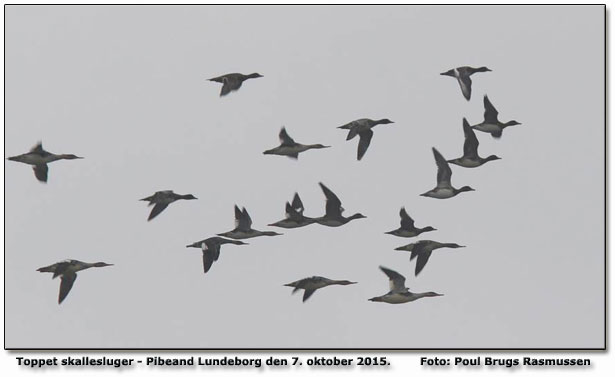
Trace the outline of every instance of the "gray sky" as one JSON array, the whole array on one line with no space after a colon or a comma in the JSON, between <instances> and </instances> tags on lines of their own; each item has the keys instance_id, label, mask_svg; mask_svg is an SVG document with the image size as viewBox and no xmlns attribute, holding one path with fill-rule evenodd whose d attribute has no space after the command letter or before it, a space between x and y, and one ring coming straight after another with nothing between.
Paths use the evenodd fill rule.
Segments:
<instances>
[{"instance_id":1,"label":"gray sky","mask_svg":"<svg viewBox=\"0 0 615 377\"><path fill-rule=\"evenodd\" d=\"M150 7L8 6L6 10L6 157L24 153L40 139L48 151L81 155L86 159L51 163L48 185L37 183L29 166L5 161L6 347L553 347L602 347L604 330L604 15L602 7ZM337 228L313 226L281 231L285 236L249 239L250 246L226 246L208 274L202 274L201 252L184 245L233 228L233 204L247 207L258 230L284 216L284 203L299 191L308 216L320 216L325 208L319 180L339 195L348 216L359 211L368 217ZM462 156L462 117L475 124L483 120L482 95L488 94L504 121L514 119L524 124L505 130L501 141L479 132L480 154L504 158L476 169L453 168L453 185L469 185L478 190L443 201L418 196L435 186L436 168L430 147L436 146L447 159ZM58 283L35 269L67 258L114 263L113 267L83 271L63 305L57 305ZM366 301L388 291L388 282L377 266L384 265L405 275L412 292L435 291L446 295L397 306ZM364 160L356 162L357 140L345 141L346 133L336 127L362 117L389 118L396 123L378 126ZM417 279L408 253L392 249L422 238L467 245L466 249L436 250ZM313 275L358 281L357 285L319 289L305 304L283 284ZM305 152L297 161L261 153L278 145L277 135L282 124L297 142L333 145L328 149ZM200 200L177 202L148 224L149 207L137 200L164 188L196 195ZM472 100L465 101L455 80L438 74L460 65L487 66L494 72L474 74ZM438 228L415 240L382 234L399 226L398 210L404 205L418 225ZM261 73L264 78L247 81L239 91L219 99L220 84L205 80L228 72Z\"/></svg>"}]
</instances>

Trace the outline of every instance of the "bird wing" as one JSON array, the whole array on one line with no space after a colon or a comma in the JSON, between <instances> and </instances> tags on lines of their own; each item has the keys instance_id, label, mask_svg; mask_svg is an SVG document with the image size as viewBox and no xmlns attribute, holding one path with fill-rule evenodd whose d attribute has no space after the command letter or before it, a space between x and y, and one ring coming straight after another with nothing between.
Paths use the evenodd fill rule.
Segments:
<instances>
[{"instance_id":1,"label":"bird wing","mask_svg":"<svg viewBox=\"0 0 615 377\"><path fill-rule=\"evenodd\" d=\"M298 220L302 218L302 214L299 212L294 208L292 206L289 202L286 202L286 218L289 219Z\"/></svg>"},{"instance_id":2,"label":"bird wing","mask_svg":"<svg viewBox=\"0 0 615 377\"><path fill-rule=\"evenodd\" d=\"M404 207L402 207L399 214L401 218L400 224L402 229L406 229L411 230L409 229L414 229L414 221L407 213Z\"/></svg>"},{"instance_id":3,"label":"bird wing","mask_svg":"<svg viewBox=\"0 0 615 377\"><path fill-rule=\"evenodd\" d=\"M242 230L246 230L246 231L251 229L252 221L250 216L247 211L245 207L244 207L242 211L239 211L239 207L235 206L236 228Z\"/></svg>"},{"instance_id":4,"label":"bird wing","mask_svg":"<svg viewBox=\"0 0 615 377\"><path fill-rule=\"evenodd\" d=\"M484 108L485 110L484 115L484 119L485 123L490 123L495 124L499 123L498 120L498 112L492 104L488 98L486 94L484 97Z\"/></svg>"},{"instance_id":5,"label":"bird wing","mask_svg":"<svg viewBox=\"0 0 615 377\"><path fill-rule=\"evenodd\" d=\"M151 212L148 218L148 221L152 220L154 218L160 214L163 210L167 208L168 204L164 203L156 203Z\"/></svg>"},{"instance_id":6,"label":"bird wing","mask_svg":"<svg viewBox=\"0 0 615 377\"><path fill-rule=\"evenodd\" d=\"M370 129L366 129L366 130L359 133L360 138L358 146L357 157L358 161L359 159L360 161L366 152L370 144L371 140L373 136L373 131Z\"/></svg>"},{"instance_id":7,"label":"bird wing","mask_svg":"<svg viewBox=\"0 0 615 377\"><path fill-rule=\"evenodd\" d=\"M341 216L342 211L341 202L337 196L329 189L323 184L319 183L320 186L323 192L326 197L326 216L332 217L337 217Z\"/></svg>"},{"instance_id":8,"label":"bird wing","mask_svg":"<svg viewBox=\"0 0 615 377\"><path fill-rule=\"evenodd\" d=\"M465 139L464 144L464 157L476 160L478 157L478 148L479 142L474 132L469 124L465 118L463 120L463 127Z\"/></svg>"},{"instance_id":9,"label":"bird wing","mask_svg":"<svg viewBox=\"0 0 615 377\"><path fill-rule=\"evenodd\" d=\"M62 275L61 280L58 303L60 304L66 297L72 288L73 285L77 277L76 273L67 273Z\"/></svg>"},{"instance_id":10,"label":"bird wing","mask_svg":"<svg viewBox=\"0 0 615 377\"><path fill-rule=\"evenodd\" d=\"M304 210L304 207L302 202L298 194L299 193L295 193L292 203L292 208L296 210L298 212L302 214Z\"/></svg>"},{"instance_id":11,"label":"bird wing","mask_svg":"<svg viewBox=\"0 0 615 377\"><path fill-rule=\"evenodd\" d=\"M296 144L296 143L288 134L284 126L282 128L279 134L279 138L282 146L291 146Z\"/></svg>"},{"instance_id":12,"label":"bird wing","mask_svg":"<svg viewBox=\"0 0 615 377\"><path fill-rule=\"evenodd\" d=\"M405 277L397 272L382 266L379 268L386 274L389 279L389 284L390 290L394 292L405 291Z\"/></svg>"},{"instance_id":13,"label":"bird wing","mask_svg":"<svg viewBox=\"0 0 615 377\"><path fill-rule=\"evenodd\" d=\"M303 300L301 301L305 302L315 291L315 289L305 289L304 291Z\"/></svg>"},{"instance_id":14,"label":"bird wing","mask_svg":"<svg viewBox=\"0 0 615 377\"><path fill-rule=\"evenodd\" d=\"M415 268L415 276L417 276L422 270L428 261L431 255L432 251L426 251L419 254L417 260Z\"/></svg>"},{"instance_id":15,"label":"bird wing","mask_svg":"<svg viewBox=\"0 0 615 377\"><path fill-rule=\"evenodd\" d=\"M33 170L36 178L40 181L46 183L48 178L48 165L46 164L38 164L33 166Z\"/></svg>"},{"instance_id":16,"label":"bird wing","mask_svg":"<svg viewBox=\"0 0 615 377\"><path fill-rule=\"evenodd\" d=\"M461 71L458 77L458 80L463 96L469 101L471 97L471 86L472 82L470 76L467 74L462 74L462 72Z\"/></svg>"},{"instance_id":17,"label":"bird wing","mask_svg":"<svg viewBox=\"0 0 615 377\"><path fill-rule=\"evenodd\" d=\"M228 94L232 91L236 91L237 90L242 86L243 80L240 79L234 76L225 76L223 79L223 85L220 94L220 96L224 96Z\"/></svg>"},{"instance_id":18,"label":"bird wing","mask_svg":"<svg viewBox=\"0 0 615 377\"><path fill-rule=\"evenodd\" d=\"M435 158L438 170L437 171L437 187L442 187L446 188L451 187L451 181L452 171L449 165L442 155L434 148L432 148L433 153Z\"/></svg>"}]
</instances>

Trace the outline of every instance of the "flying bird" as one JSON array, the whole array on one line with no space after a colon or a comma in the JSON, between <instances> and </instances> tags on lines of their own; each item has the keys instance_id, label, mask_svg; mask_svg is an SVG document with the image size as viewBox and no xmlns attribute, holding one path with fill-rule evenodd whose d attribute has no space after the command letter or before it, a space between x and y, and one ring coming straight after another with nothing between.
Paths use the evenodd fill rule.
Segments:
<instances>
[{"instance_id":1,"label":"flying bird","mask_svg":"<svg viewBox=\"0 0 615 377\"><path fill-rule=\"evenodd\" d=\"M77 272L83 270L93 267L102 267L111 266L114 264L109 264L104 262L88 263L70 259L37 269L40 272L48 272L53 273L52 280L59 276L61 277L61 281L59 293L58 304L61 304L70 291L77 277Z\"/></svg>"},{"instance_id":2,"label":"flying bird","mask_svg":"<svg viewBox=\"0 0 615 377\"><path fill-rule=\"evenodd\" d=\"M448 163L440 153L434 148L432 148L437 167L437 186L433 189L420 195L422 196L440 199L447 199L455 196L461 192L470 191L474 191L474 189L468 186L464 186L459 189L454 188L451 184L452 171Z\"/></svg>"},{"instance_id":3,"label":"flying bird","mask_svg":"<svg viewBox=\"0 0 615 377\"><path fill-rule=\"evenodd\" d=\"M386 124L395 123L388 119L372 120L373 119L362 118L351 122L337 128L344 129L349 130L346 140L351 140L358 134L360 139L359 141L357 155L357 160L361 160L365 154L370 144L373 134L372 128L380 124Z\"/></svg>"},{"instance_id":4,"label":"flying bird","mask_svg":"<svg viewBox=\"0 0 615 377\"><path fill-rule=\"evenodd\" d=\"M490 133L492 137L496 138L500 138L505 127L518 125L522 124L514 120L503 123L498 120L498 112L495 108L491 103L486 94L484 97L484 121L471 127L474 129L484 132Z\"/></svg>"},{"instance_id":5,"label":"flying bird","mask_svg":"<svg viewBox=\"0 0 615 377\"><path fill-rule=\"evenodd\" d=\"M294 159L298 159L299 153L306 151L310 149L320 149L327 148L331 147L320 144L311 144L307 145L296 143L288 134L284 126L282 128L279 134L281 145L275 148L268 150L264 151L263 154L268 154L286 156Z\"/></svg>"},{"instance_id":6,"label":"flying bird","mask_svg":"<svg viewBox=\"0 0 615 377\"><path fill-rule=\"evenodd\" d=\"M478 150L479 142L473 130L465 118L463 118L463 127L465 138L463 149L463 156L459 158L448 160L448 162L464 167L469 168L479 167L487 162L500 159L501 158L495 155L491 155L487 158L483 158L478 155Z\"/></svg>"},{"instance_id":7,"label":"flying bird","mask_svg":"<svg viewBox=\"0 0 615 377\"><path fill-rule=\"evenodd\" d=\"M262 236L272 236L283 235L272 231L259 231L252 228L252 220L245 207L241 210L236 204L234 208L235 212L235 228L232 230L224 233L216 234L219 236L235 239L244 239Z\"/></svg>"},{"instance_id":8,"label":"flying bird","mask_svg":"<svg viewBox=\"0 0 615 377\"><path fill-rule=\"evenodd\" d=\"M460 86L463 96L469 101L471 97L471 86L472 82L470 76L477 72L487 72L491 70L486 67L475 68L467 66L455 68L442 73L440 74L443 75L448 76L456 78Z\"/></svg>"},{"instance_id":9,"label":"flying bird","mask_svg":"<svg viewBox=\"0 0 615 377\"><path fill-rule=\"evenodd\" d=\"M19 162L31 165L33 166L35 177L41 182L47 183L48 177L48 165L46 164L59 160L66 160L81 159L84 157L79 157L73 154L61 154L57 155L49 152L43 149L42 142L39 142L27 153L11 157L8 157L8 160Z\"/></svg>"},{"instance_id":10,"label":"flying bird","mask_svg":"<svg viewBox=\"0 0 615 377\"><path fill-rule=\"evenodd\" d=\"M154 206L148 218L148 222L157 216L170 204L176 201L181 199L186 200L191 200L198 199L191 194L182 195L174 193L172 190L167 190L163 191L157 191L153 195L139 200L142 201L147 201L149 202L148 206L154 205Z\"/></svg>"},{"instance_id":11,"label":"flying bird","mask_svg":"<svg viewBox=\"0 0 615 377\"><path fill-rule=\"evenodd\" d=\"M246 75L239 73L230 73L217 77L209 79L209 81L217 82L223 84L220 94L220 97L224 96L228 94L232 91L237 91L242 85L245 80L262 77L264 77L258 73L254 73Z\"/></svg>"},{"instance_id":12,"label":"flying bird","mask_svg":"<svg viewBox=\"0 0 615 377\"><path fill-rule=\"evenodd\" d=\"M378 302L383 302L391 304L398 304L410 302L425 297L430 297L443 296L442 294L431 292L416 293L410 292L408 288L405 285L405 277L397 272L382 266L379 267L387 276L389 280L390 291L384 295L371 298L369 301Z\"/></svg>"},{"instance_id":13,"label":"flying bird","mask_svg":"<svg viewBox=\"0 0 615 377\"><path fill-rule=\"evenodd\" d=\"M430 226L422 228L416 228L414 224L414 220L409 216L404 207L402 207L399 213L401 219L400 222L400 228L384 233L394 235L400 237L414 237L419 235L422 233L430 231L435 231L436 229Z\"/></svg>"},{"instance_id":14,"label":"flying bird","mask_svg":"<svg viewBox=\"0 0 615 377\"><path fill-rule=\"evenodd\" d=\"M326 211L325 215L319 218L315 219L318 224L331 227L337 227L345 224L354 219L367 218L359 212L349 217L345 217L341 214L344 210L338 197L328 188L322 183L319 184L326 198Z\"/></svg>"},{"instance_id":15,"label":"flying bird","mask_svg":"<svg viewBox=\"0 0 615 377\"><path fill-rule=\"evenodd\" d=\"M190 248L202 248L202 254L204 273L207 273L210 269L214 261L217 261L220 255L221 245L225 244L246 245L248 244L241 241L235 240L231 240L219 237L211 237L204 240L198 241L185 247Z\"/></svg>"},{"instance_id":16,"label":"flying bird","mask_svg":"<svg viewBox=\"0 0 615 377\"><path fill-rule=\"evenodd\" d=\"M466 247L453 243L442 243L430 240L423 240L396 248L395 250L406 251L411 252L410 261L411 261L415 258L417 258L415 269L415 276L419 274L425 266L429 259L431 255L432 251L441 248L461 248Z\"/></svg>"},{"instance_id":17,"label":"flying bird","mask_svg":"<svg viewBox=\"0 0 615 377\"><path fill-rule=\"evenodd\" d=\"M314 218L307 217L303 215L304 207L298 193L295 193L292 203L286 202L286 218L276 222L268 225L273 226L285 228L296 228L301 227L312 224L316 221Z\"/></svg>"},{"instance_id":18,"label":"flying bird","mask_svg":"<svg viewBox=\"0 0 615 377\"><path fill-rule=\"evenodd\" d=\"M303 302L304 302L318 289L326 287L332 285L345 285L356 284L356 282L352 282L347 280L332 280L324 277L316 276L311 277L302 279L291 283L285 284L285 286L292 287L294 288L292 292L293 294L300 289L304 289Z\"/></svg>"}]
</instances>

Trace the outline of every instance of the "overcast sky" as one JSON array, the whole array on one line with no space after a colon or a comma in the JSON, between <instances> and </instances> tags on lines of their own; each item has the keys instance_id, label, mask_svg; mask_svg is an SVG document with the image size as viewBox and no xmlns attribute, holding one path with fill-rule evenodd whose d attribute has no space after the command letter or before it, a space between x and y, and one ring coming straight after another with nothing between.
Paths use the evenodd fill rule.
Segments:
<instances>
[{"instance_id":1,"label":"overcast sky","mask_svg":"<svg viewBox=\"0 0 615 377\"><path fill-rule=\"evenodd\" d=\"M333 7L7 6L6 11L5 158L26 152L39 140L53 153L73 153L86 159L50 163L48 184L38 183L28 165L5 161L6 347L188 347L193 348L292 347L481 347L603 347L604 335L604 10L603 6L570 7L401 7ZM185 245L233 228L233 204L246 206L258 230L278 230L265 226L284 217L284 203L299 191L309 217L324 214L324 197L317 183L322 181L339 196L348 216L359 211L368 217L335 229L317 225L281 231L284 236L249 239L250 246L223 246L221 257L204 276L200 251ZM523 125L506 129L500 141L478 132L480 154L503 157L474 170L453 166L453 186L470 185L477 190L445 201L418 196L435 186L436 168L431 150L435 146L448 159L462 156L462 117L474 124L483 121L482 95L487 94L505 122L514 118ZM35 269L68 258L116 265L81 272L67 300L57 305L59 282ZM396 306L366 301L389 290L381 264L404 274L412 292L435 291L445 295ZM356 161L357 140L345 141L346 132L335 127L363 117L392 119L394 124L376 126L370 148L361 162ZM467 248L436 250L422 273L415 278L408 254L393 248L422 239L459 243ZM283 284L314 275L357 281L357 285L328 287L316 292L305 304ZM332 145L328 149L307 151L297 161L261 153L278 145L277 135L283 124L296 142ZM152 222L146 221L150 208L137 200L164 188L195 195L200 200L175 202ZM466 102L455 79L438 74L461 65L486 66L494 71L474 74L472 100ZM404 206L420 227L430 225L438 229L411 240L383 234L399 226L399 207ZM239 91L219 99L220 84L205 80L229 72L260 73L265 77L245 82Z\"/></svg>"}]
</instances>

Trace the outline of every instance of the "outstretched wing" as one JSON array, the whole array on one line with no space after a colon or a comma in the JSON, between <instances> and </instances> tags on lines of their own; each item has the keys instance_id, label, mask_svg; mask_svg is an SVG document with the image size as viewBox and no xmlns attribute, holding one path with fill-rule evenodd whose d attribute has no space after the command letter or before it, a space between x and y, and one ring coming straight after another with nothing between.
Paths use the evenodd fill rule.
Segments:
<instances>
[{"instance_id":1,"label":"outstretched wing","mask_svg":"<svg viewBox=\"0 0 615 377\"><path fill-rule=\"evenodd\" d=\"M405 291L405 277L397 272L382 266L379 268L386 274L389 279L390 290L394 292Z\"/></svg>"},{"instance_id":2,"label":"outstretched wing","mask_svg":"<svg viewBox=\"0 0 615 377\"><path fill-rule=\"evenodd\" d=\"M33 170L36 178L40 181L46 183L48 178L48 165L46 164L39 164L33 166Z\"/></svg>"},{"instance_id":3,"label":"outstretched wing","mask_svg":"<svg viewBox=\"0 0 615 377\"><path fill-rule=\"evenodd\" d=\"M429 259L431 255L432 251L426 251L419 254L418 255L416 264L415 269L415 276L417 276L422 270L425 266Z\"/></svg>"},{"instance_id":4,"label":"outstretched wing","mask_svg":"<svg viewBox=\"0 0 615 377\"><path fill-rule=\"evenodd\" d=\"M463 96L469 101L471 97L471 88L472 82L470 76L467 74L463 74L466 72L460 72L459 75L458 80Z\"/></svg>"},{"instance_id":5,"label":"outstretched wing","mask_svg":"<svg viewBox=\"0 0 615 377\"><path fill-rule=\"evenodd\" d=\"M463 118L463 127L465 139L463 148L464 152L464 157L474 160L478 159L478 148L479 142L473 130L465 118Z\"/></svg>"},{"instance_id":6,"label":"outstretched wing","mask_svg":"<svg viewBox=\"0 0 615 377\"><path fill-rule=\"evenodd\" d=\"M484 119L485 123L497 124L498 123L498 112L492 104L488 98L486 94L484 97L484 108L485 110L484 115Z\"/></svg>"},{"instance_id":7,"label":"outstretched wing","mask_svg":"<svg viewBox=\"0 0 615 377\"><path fill-rule=\"evenodd\" d=\"M284 126L282 128L279 134L279 137L281 145L286 146L291 146L296 144L296 143L288 134Z\"/></svg>"},{"instance_id":8,"label":"outstretched wing","mask_svg":"<svg viewBox=\"0 0 615 377\"><path fill-rule=\"evenodd\" d=\"M243 81L240 79L234 76L226 76L223 80L223 85L220 94L220 96L224 96L228 94L232 91L235 91L239 89L242 85Z\"/></svg>"},{"instance_id":9,"label":"outstretched wing","mask_svg":"<svg viewBox=\"0 0 615 377\"><path fill-rule=\"evenodd\" d=\"M320 186L323 192L326 197L326 216L331 217L337 217L341 216L342 211L341 202L337 196L329 189L323 184L319 183Z\"/></svg>"},{"instance_id":10,"label":"outstretched wing","mask_svg":"<svg viewBox=\"0 0 615 377\"><path fill-rule=\"evenodd\" d=\"M292 203L292 208L296 210L298 212L302 214L304 210L304 207L302 202L298 194L299 193L295 193Z\"/></svg>"},{"instance_id":11,"label":"outstretched wing","mask_svg":"<svg viewBox=\"0 0 615 377\"><path fill-rule=\"evenodd\" d=\"M449 165L442 155L434 147L432 150L434 155L438 170L437 171L437 187L442 187L446 188L451 187L451 181L452 171Z\"/></svg>"},{"instance_id":12,"label":"outstretched wing","mask_svg":"<svg viewBox=\"0 0 615 377\"><path fill-rule=\"evenodd\" d=\"M304 302L316 291L313 289L305 289L304 292L303 299L302 301Z\"/></svg>"},{"instance_id":13,"label":"outstretched wing","mask_svg":"<svg viewBox=\"0 0 615 377\"><path fill-rule=\"evenodd\" d=\"M164 203L156 203L151 212L148 218L148 221L152 220L154 218L160 214L163 210L167 208L168 204Z\"/></svg>"},{"instance_id":14,"label":"outstretched wing","mask_svg":"<svg viewBox=\"0 0 615 377\"><path fill-rule=\"evenodd\" d=\"M357 157L358 161L359 159L360 161L366 152L370 144L371 140L373 136L373 131L370 129L366 129L368 130L363 131L359 134L360 138L358 146Z\"/></svg>"},{"instance_id":15,"label":"outstretched wing","mask_svg":"<svg viewBox=\"0 0 615 377\"><path fill-rule=\"evenodd\" d=\"M409 230L414 229L414 221L407 213L404 207L402 207L399 213L400 217L401 217L400 224L402 229L406 229Z\"/></svg>"},{"instance_id":16,"label":"outstretched wing","mask_svg":"<svg viewBox=\"0 0 615 377\"><path fill-rule=\"evenodd\" d=\"M58 303L61 304L63 300L64 300L72 288L73 285L77 277L78 276L74 273L66 273L62 275L61 280Z\"/></svg>"}]
</instances>

